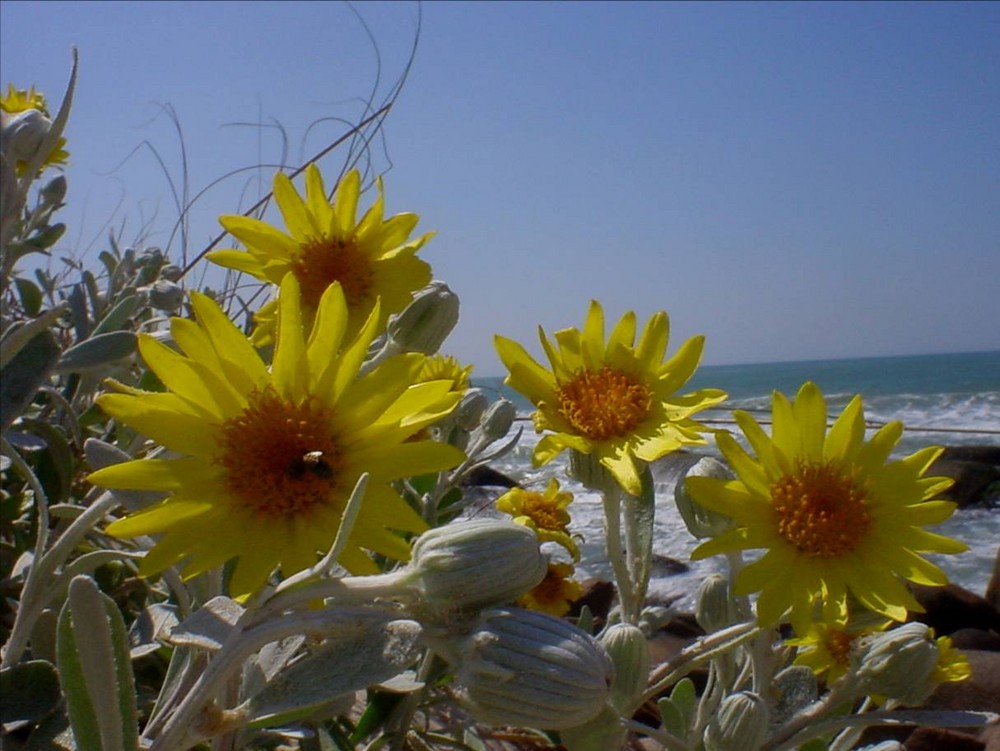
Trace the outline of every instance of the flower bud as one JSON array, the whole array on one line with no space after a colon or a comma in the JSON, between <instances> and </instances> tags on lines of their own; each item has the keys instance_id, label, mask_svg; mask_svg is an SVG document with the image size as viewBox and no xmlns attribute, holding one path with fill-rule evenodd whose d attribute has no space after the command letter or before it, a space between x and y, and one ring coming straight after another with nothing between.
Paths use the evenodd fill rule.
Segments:
<instances>
[{"instance_id":1,"label":"flower bud","mask_svg":"<svg viewBox=\"0 0 1000 751\"><path fill-rule=\"evenodd\" d=\"M737 607L728 580L724 576L717 574L710 574L702 582L697 591L696 598L696 621L708 634L720 630L736 623L738 619Z\"/></svg>"},{"instance_id":2,"label":"flower bud","mask_svg":"<svg viewBox=\"0 0 1000 751\"><path fill-rule=\"evenodd\" d=\"M45 205L52 207L56 207L62 204L66 194L68 185L64 175L58 175L47 183L39 192L40 198Z\"/></svg>"},{"instance_id":3,"label":"flower bud","mask_svg":"<svg viewBox=\"0 0 1000 751\"><path fill-rule=\"evenodd\" d=\"M768 713L764 701L756 694L743 691L728 696L721 703L718 711L706 727L703 738L705 751L743 751L760 748L767 735L768 727Z\"/></svg>"},{"instance_id":4,"label":"flower bud","mask_svg":"<svg viewBox=\"0 0 1000 751\"><path fill-rule=\"evenodd\" d=\"M697 538L716 537L729 530L734 525L730 518L708 509L701 505L690 495L685 483L682 479L676 485L674 495L677 508L689 532ZM712 457L705 457L700 460L687 472L686 477L706 477L722 480L732 480L734 475L724 463Z\"/></svg>"},{"instance_id":5,"label":"flower bud","mask_svg":"<svg viewBox=\"0 0 1000 751\"><path fill-rule=\"evenodd\" d=\"M861 689L866 694L893 699L906 706L919 706L925 702L935 687L933 673L938 661L938 647L926 625L913 622L904 624L888 631L876 633L859 639L859 667L857 673Z\"/></svg>"},{"instance_id":6,"label":"flower bud","mask_svg":"<svg viewBox=\"0 0 1000 751\"><path fill-rule=\"evenodd\" d=\"M449 524L423 533L414 545L410 567L415 577L415 585L421 593L421 606L431 618L458 610L467 610L508 603L522 595L540 582L547 572L547 561L541 552L536 534L529 528L498 519L479 519Z\"/></svg>"},{"instance_id":7,"label":"flower bud","mask_svg":"<svg viewBox=\"0 0 1000 751\"><path fill-rule=\"evenodd\" d=\"M405 351L434 354L452 331L459 318L459 299L443 282L435 281L417 293L413 300L405 309L390 320L387 327L387 334L391 340Z\"/></svg>"},{"instance_id":8,"label":"flower bud","mask_svg":"<svg viewBox=\"0 0 1000 751\"><path fill-rule=\"evenodd\" d=\"M481 431L484 438L491 442L504 438L510 430L516 415L516 408L513 403L502 398L490 404L481 419Z\"/></svg>"},{"instance_id":9,"label":"flower bud","mask_svg":"<svg viewBox=\"0 0 1000 751\"><path fill-rule=\"evenodd\" d=\"M175 264L165 264L160 270L159 276L162 279L173 282L177 282L183 277L183 269Z\"/></svg>"},{"instance_id":10,"label":"flower bud","mask_svg":"<svg viewBox=\"0 0 1000 751\"><path fill-rule=\"evenodd\" d=\"M649 647L645 635L638 627L627 623L616 623L606 628L600 636L598 640L608 654L614 666L614 676L611 686L610 698L613 705L625 716L631 717L638 708L647 685L650 665Z\"/></svg>"},{"instance_id":11,"label":"flower bud","mask_svg":"<svg viewBox=\"0 0 1000 751\"><path fill-rule=\"evenodd\" d=\"M47 116L37 109L27 109L5 118L2 131L3 149L6 158L12 163L24 162L30 163L44 143L52 126L52 122Z\"/></svg>"},{"instance_id":12,"label":"flower bud","mask_svg":"<svg viewBox=\"0 0 1000 751\"><path fill-rule=\"evenodd\" d=\"M488 399L482 390L473 388L467 391L456 408L454 413L456 425L464 430L470 431L478 426L483 415L489 404Z\"/></svg>"},{"instance_id":13,"label":"flower bud","mask_svg":"<svg viewBox=\"0 0 1000 751\"><path fill-rule=\"evenodd\" d=\"M176 311L182 303L184 298L184 292L182 288L173 282L161 279L155 282L147 288L150 303L154 308L168 312Z\"/></svg>"},{"instance_id":14,"label":"flower bud","mask_svg":"<svg viewBox=\"0 0 1000 751\"><path fill-rule=\"evenodd\" d=\"M580 725L596 717L607 705L613 667L603 648L589 635L565 621L545 614L514 608L502 608L483 612L474 629L458 644L456 681L459 699L476 720L490 724L523 726L560 730Z\"/></svg>"}]
</instances>

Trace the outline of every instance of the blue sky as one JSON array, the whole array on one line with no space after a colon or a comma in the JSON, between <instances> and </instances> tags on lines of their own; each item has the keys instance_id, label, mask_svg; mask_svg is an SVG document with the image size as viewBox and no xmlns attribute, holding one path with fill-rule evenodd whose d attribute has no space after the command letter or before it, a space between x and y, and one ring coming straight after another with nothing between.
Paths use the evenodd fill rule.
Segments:
<instances>
[{"instance_id":1,"label":"blue sky","mask_svg":"<svg viewBox=\"0 0 1000 751\"><path fill-rule=\"evenodd\" d=\"M609 320L632 308L643 318L661 308L671 316L674 344L695 333L707 334L706 364L1000 349L1000 43L1000 3L443 3L423 5L423 25L413 69L372 153L372 167L385 175L388 210L420 213L420 228L439 232L421 253L462 298L462 321L445 348L487 376L503 372L491 345L495 331L519 340L538 353L536 330L580 326L590 298L603 301ZM97 258L111 225L129 242L143 226L177 259L183 250L171 231L178 216L164 175L143 140L154 144L176 178L182 161L177 138L161 107L172 105L183 129L192 195L229 171L258 164L204 193L191 211L188 253L193 255L218 231L215 216L245 209L268 185L283 156L276 121L290 137L286 163L295 166L345 130L338 118L358 121L367 99L382 100L403 71L416 29L417 5L403 2L358 4L382 59L349 6L339 3L7 3L0 4L1 84L37 85L57 102L67 81L71 45L80 48L79 85L68 133L70 194L62 219L71 225L60 250ZM336 152L321 165L333 174L341 168L347 152Z\"/></svg>"}]
</instances>

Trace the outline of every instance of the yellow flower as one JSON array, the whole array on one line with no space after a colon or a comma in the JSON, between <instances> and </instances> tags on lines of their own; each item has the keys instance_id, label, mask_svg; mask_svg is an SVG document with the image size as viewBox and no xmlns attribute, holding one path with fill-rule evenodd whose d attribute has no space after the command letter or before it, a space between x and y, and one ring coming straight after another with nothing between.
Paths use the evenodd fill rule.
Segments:
<instances>
[{"instance_id":1,"label":"yellow flower","mask_svg":"<svg viewBox=\"0 0 1000 751\"><path fill-rule=\"evenodd\" d=\"M472 365L463 367L455 357L438 354L427 357L417 378L418 382L437 380L446 380L451 382L451 390L463 393L470 387L469 377L473 369Z\"/></svg>"},{"instance_id":2,"label":"yellow flower","mask_svg":"<svg viewBox=\"0 0 1000 751\"><path fill-rule=\"evenodd\" d=\"M378 569L362 548L399 560L409 557L409 544L395 531L420 532L427 526L391 486L391 480L453 467L465 457L457 448L429 441L407 442L412 435L449 412L461 397L450 392L447 380L411 386L424 356L400 354L359 377L359 370L379 319L377 307L355 340L343 339L348 306L337 283L321 297L312 334L306 339L298 302L298 282L289 274L280 287L277 344L270 370L249 342L211 299L193 292L191 302L198 320L172 319L171 333L182 354L147 336L140 336L139 349L147 364L169 390L165 393L138 392L101 395L97 402L104 411L182 457L135 460L98 470L88 478L95 484L118 489L157 490L169 493L168 499L109 525L107 532L120 538L165 533L141 563L140 574L150 575L185 560L184 576L191 577L237 557L238 561L229 588L234 597L257 591L277 565L285 577L311 566L333 542L347 500L362 472L371 474L361 510L339 563L353 573L374 573Z\"/></svg>"},{"instance_id":3,"label":"yellow flower","mask_svg":"<svg viewBox=\"0 0 1000 751\"><path fill-rule=\"evenodd\" d=\"M874 624L854 624L842 628L821 623L812 623L804 636L786 640L786 643L797 648L794 664L808 666L818 676L826 675L827 683L832 683L849 671L851 651L856 639L867 634L885 629L892 621L881 620Z\"/></svg>"},{"instance_id":4,"label":"yellow flower","mask_svg":"<svg viewBox=\"0 0 1000 751\"><path fill-rule=\"evenodd\" d=\"M551 541L560 544L570 553L574 560L579 560L580 554L579 549L567 530L571 517L566 509L573 499L572 493L560 491L558 481L552 477L543 493L517 488L512 489L497 499L495 503L498 510L510 515L515 523L529 527L535 531L540 541Z\"/></svg>"},{"instance_id":5,"label":"yellow flower","mask_svg":"<svg viewBox=\"0 0 1000 751\"><path fill-rule=\"evenodd\" d=\"M41 92L36 91L33 86L28 90L18 90L13 84L9 84L7 95L0 99L0 110L13 114L19 113L31 109L36 109L48 116L49 114L45 97Z\"/></svg>"},{"instance_id":6,"label":"yellow flower","mask_svg":"<svg viewBox=\"0 0 1000 751\"><path fill-rule=\"evenodd\" d=\"M936 684L948 682L961 682L971 677L972 673L970 662L964 653L953 647L951 638L945 636L936 638L936 644L938 648L938 658L937 663L931 675L931 680ZM930 634L933 636L933 629Z\"/></svg>"},{"instance_id":7,"label":"yellow flower","mask_svg":"<svg viewBox=\"0 0 1000 751\"><path fill-rule=\"evenodd\" d=\"M404 309L415 293L431 280L430 266L415 255L433 233L408 241L419 219L414 213L402 213L383 221L384 200L381 179L377 184L378 197L360 221L355 220L362 182L358 170L350 170L338 184L331 205L318 167L310 164L305 171L306 195L303 200L286 174L278 173L274 179L273 193L289 233L285 233L258 219L239 216L220 216L221 225L245 245L248 251L222 250L209 253L208 258L218 264L253 276L263 281L279 284L290 271L299 282L304 318L310 323L325 289L334 282L340 282L349 312L348 336L357 331L380 300L379 329L383 328L389 316ZM257 315L258 329L254 334L254 342L260 344L271 339L275 303L267 303Z\"/></svg>"},{"instance_id":8,"label":"yellow flower","mask_svg":"<svg viewBox=\"0 0 1000 751\"><path fill-rule=\"evenodd\" d=\"M866 443L862 398L856 395L827 432L827 409L822 393L813 383L805 383L792 403L782 394L774 392L772 437L748 414L739 410L733 414L757 457L753 458L728 434L718 434L717 444L738 477L732 481L691 477L686 484L694 499L705 507L735 519L735 528L699 546L691 557L698 559L729 551L764 548L766 554L740 571L733 586L737 596L758 592L757 617L765 626L777 622L791 608L791 621L797 633L806 633L816 604L822 604L822 621L832 625L846 625L848 591L867 609L901 622L909 612L922 609L898 577L926 585L943 585L948 581L944 573L917 553L958 553L968 549L964 544L921 528L947 520L956 505L932 498L950 485L948 478L922 477L942 449L929 447L901 460L886 463L904 428L897 421L883 427Z\"/></svg>"},{"instance_id":9,"label":"yellow flower","mask_svg":"<svg viewBox=\"0 0 1000 751\"><path fill-rule=\"evenodd\" d=\"M526 396L538 409L533 418L537 432L552 431L538 442L533 457L536 466L546 463L567 448L595 456L627 492L637 496L642 488L636 460L650 462L685 445L705 443L698 431L708 430L690 416L725 399L725 393L711 388L680 396L674 395L694 373L702 353L704 337L690 338L668 361L662 362L667 347L669 322L665 312L656 312L648 322L636 347L636 313L628 312L619 320L605 344L603 311L599 303L592 300L582 332L574 328L555 332L556 348L539 328L540 341L552 366L551 372L534 360L520 344L499 335L494 339L499 356L510 372L505 383Z\"/></svg>"},{"instance_id":10,"label":"yellow flower","mask_svg":"<svg viewBox=\"0 0 1000 751\"><path fill-rule=\"evenodd\" d=\"M543 580L528 592L518 599L517 604L524 608L541 612L557 617L562 617L570 610L571 604L581 597L583 592L582 587L578 582L570 578L574 572L574 567L567 563L549 563L547 572Z\"/></svg>"},{"instance_id":11,"label":"yellow flower","mask_svg":"<svg viewBox=\"0 0 1000 751\"><path fill-rule=\"evenodd\" d=\"M45 96L32 87L28 90L16 89L13 84L9 84L7 95L0 98L0 110L6 139L10 139L14 145L13 150L21 154L15 158L17 176L23 175L32 156L37 155L37 148L47 133L51 125L49 112ZM61 137L56 140L52 149L40 167L64 165L70 155L64 148L67 139ZM11 131L11 123L16 119L19 124ZM16 117L31 110L37 111L23 117ZM30 150L30 154L25 153L25 149ZM29 123L28 117L34 117Z\"/></svg>"}]
</instances>

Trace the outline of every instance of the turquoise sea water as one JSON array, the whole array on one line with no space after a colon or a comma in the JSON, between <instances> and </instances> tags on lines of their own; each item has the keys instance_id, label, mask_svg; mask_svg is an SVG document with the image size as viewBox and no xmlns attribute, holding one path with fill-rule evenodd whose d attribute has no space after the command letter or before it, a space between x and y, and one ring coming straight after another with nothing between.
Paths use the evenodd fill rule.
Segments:
<instances>
[{"instance_id":1,"label":"turquoise sea water","mask_svg":"<svg viewBox=\"0 0 1000 751\"><path fill-rule=\"evenodd\" d=\"M730 400L710 413L703 413L705 420L725 427L734 408L750 411L763 423L769 416L773 389L791 396L808 380L816 382L826 395L831 417L836 416L854 394L863 395L867 420L873 428L892 420L901 420L907 428L896 455L905 455L926 445L1000 445L1000 351L989 352L738 365L703 366L683 391L710 387L724 389ZM540 487L553 475L574 493L573 530L584 537L582 574L607 577L599 497L567 479L565 454L542 468L531 467L531 452L538 438L527 418L533 405L502 384L502 378L472 379L488 393L511 399L518 407L524 432L517 449L494 465L529 487ZM933 556L954 582L981 593L989 579L1000 542L1000 508L961 510L935 530L969 543L971 552L956 556ZM681 525L672 502L673 486L658 483L655 552L685 561L696 543ZM714 560L694 563L688 575L653 578L652 591L665 595L690 592L702 577L722 564ZM703 452L715 453L710 445Z\"/></svg>"}]
</instances>

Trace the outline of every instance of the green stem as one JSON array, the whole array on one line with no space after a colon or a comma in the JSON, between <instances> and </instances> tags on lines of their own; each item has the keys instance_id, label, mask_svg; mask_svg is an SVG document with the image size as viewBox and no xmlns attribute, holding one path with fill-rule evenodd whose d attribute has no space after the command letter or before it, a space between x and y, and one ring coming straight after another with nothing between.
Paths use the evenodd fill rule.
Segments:
<instances>
[{"instance_id":1,"label":"green stem","mask_svg":"<svg viewBox=\"0 0 1000 751\"><path fill-rule=\"evenodd\" d=\"M622 544L621 515L621 491L615 488L606 488L602 494L605 523L607 552L616 582L623 620L634 625L638 620L638 615L633 587Z\"/></svg>"}]
</instances>

